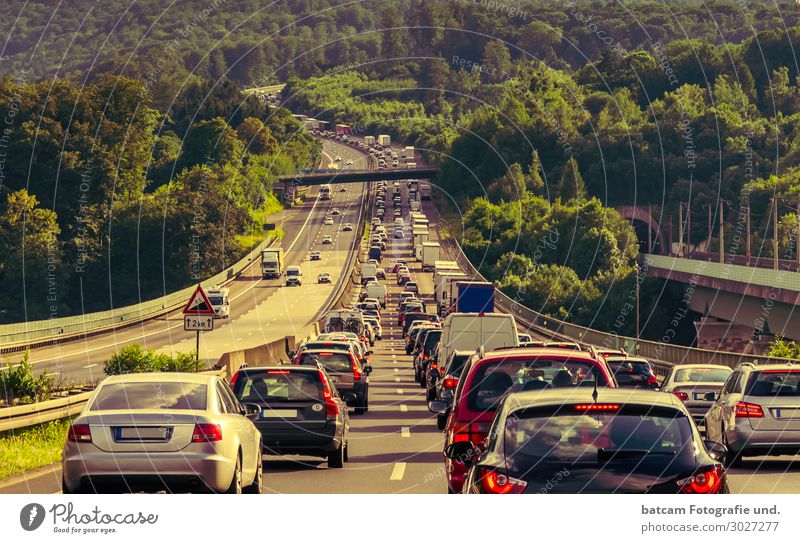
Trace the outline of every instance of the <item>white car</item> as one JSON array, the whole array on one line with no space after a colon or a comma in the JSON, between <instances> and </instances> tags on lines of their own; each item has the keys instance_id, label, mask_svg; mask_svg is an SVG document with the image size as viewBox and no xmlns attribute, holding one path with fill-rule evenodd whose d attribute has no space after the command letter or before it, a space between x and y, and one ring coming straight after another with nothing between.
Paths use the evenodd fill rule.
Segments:
<instances>
[{"instance_id":1,"label":"white car","mask_svg":"<svg viewBox=\"0 0 800 543\"><path fill-rule=\"evenodd\" d=\"M328 244L332 244L332 236L328 235L324 235L322 239L322 243L325 245Z\"/></svg>"},{"instance_id":2,"label":"white car","mask_svg":"<svg viewBox=\"0 0 800 543\"><path fill-rule=\"evenodd\" d=\"M342 230L345 231L352 231L353 229L352 224L350 223L344 223L342 227Z\"/></svg>"},{"instance_id":3,"label":"white car","mask_svg":"<svg viewBox=\"0 0 800 543\"><path fill-rule=\"evenodd\" d=\"M330 273L326 272L321 272L318 276L318 280L317 278L318 283L331 283L332 279Z\"/></svg>"},{"instance_id":4,"label":"white car","mask_svg":"<svg viewBox=\"0 0 800 543\"><path fill-rule=\"evenodd\" d=\"M335 162L341 162L342 160L341 156L336 156L335 158Z\"/></svg>"},{"instance_id":5,"label":"white car","mask_svg":"<svg viewBox=\"0 0 800 543\"><path fill-rule=\"evenodd\" d=\"M324 220L324 225L333 225L334 223L334 221L332 217L326 217L325 222Z\"/></svg>"},{"instance_id":6,"label":"white car","mask_svg":"<svg viewBox=\"0 0 800 543\"><path fill-rule=\"evenodd\" d=\"M315 261L321 260L321 252L319 251L312 251L310 254L310 260Z\"/></svg>"},{"instance_id":7,"label":"white car","mask_svg":"<svg viewBox=\"0 0 800 543\"><path fill-rule=\"evenodd\" d=\"M206 374L158 372L118 375L107 378L97 387L81 413L70 425L62 455L62 490L64 494L117 491L128 492L164 490L169 492L202 491L233 493L260 493L262 478L262 441L260 432L249 418L262 411L256 404L241 404L221 377Z\"/></svg>"},{"instance_id":8,"label":"white car","mask_svg":"<svg viewBox=\"0 0 800 543\"><path fill-rule=\"evenodd\" d=\"M352 160L347 160L345 164L345 165L350 166L354 165L354 161Z\"/></svg>"}]
</instances>

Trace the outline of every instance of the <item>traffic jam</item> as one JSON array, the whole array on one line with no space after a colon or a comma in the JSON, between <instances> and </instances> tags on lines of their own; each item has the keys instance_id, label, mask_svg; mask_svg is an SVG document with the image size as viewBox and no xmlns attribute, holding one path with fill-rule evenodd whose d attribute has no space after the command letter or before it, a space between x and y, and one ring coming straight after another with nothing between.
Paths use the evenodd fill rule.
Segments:
<instances>
[{"instance_id":1,"label":"traffic jam","mask_svg":"<svg viewBox=\"0 0 800 543\"><path fill-rule=\"evenodd\" d=\"M726 366L698 364L674 365L665 376L657 376L651 361L623 351L545 338L496 308L494 285L469 277L447 254L422 210L418 181L378 182L371 191L373 214L356 273L361 285L352 303L326 313L319 336L302 343L286 362L272 360L240 369L229 381L204 374L135 374L107 377L71 426L63 452L63 493L139 491L261 493L267 458L318 458L332 471L346 468L352 456L353 419L369 416L373 348L388 338L401 342L427 406L427 426L441 436L440 458L445 474L442 492L472 494L572 493L662 493L709 494L728 493L727 471L749 456L798 454L800 445L800 368L777 364ZM274 264L264 265L264 276L280 276Z\"/></svg>"}]
</instances>

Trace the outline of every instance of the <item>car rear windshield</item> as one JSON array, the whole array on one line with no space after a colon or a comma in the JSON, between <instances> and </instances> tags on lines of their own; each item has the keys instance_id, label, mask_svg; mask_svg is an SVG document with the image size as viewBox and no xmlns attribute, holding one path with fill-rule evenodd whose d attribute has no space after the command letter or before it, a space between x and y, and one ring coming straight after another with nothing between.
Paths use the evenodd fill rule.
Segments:
<instances>
[{"instance_id":1,"label":"car rear windshield","mask_svg":"<svg viewBox=\"0 0 800 543\"><path fill-rule=\"evenodd\" d=\"M234 388L234 393L239 400L243 402L265 403L278 402L292 402L314 400L318 400L323 396L318 372L282 370L275 371L253 372L246 372L240 375Z\"/></svg>"},{"instance_id":2,"label":"car rear windshield","mask_svg":"<svg viewBox=\"0 0 800 543\"><path fill-rule=\"evenodd\" d=\"M573 405L555 407L523 409L510 413L506 419L503 441L504 451L510 471L517 473L525 473L542 463L598 464L607 462L640 464L648 457L658 456L665 465L693 453L693 442L691 425L687 417L675 409L647 406L622 406L619 410L606 412L599 411L590 413L577 411Z\"/></svg>"},{"instance_id":3,"label":"car rear windshield","mask_svg":"<svg viewBox=\"0 0 800 543\"><path fill-rule=\"evenodd\" d=\"M460 376L465 365L467 361L471 355L464 354L466 355L454 355L446 369L446 373L457 376Z\"/></svg>"},{"instance_id":4,"label":"car rear windshield","mask_svg":"<svg viewBox=\"0 0 800 543\"><path fill-rule=\"evenodd\" d=\"M207 385L203 383L173 382L133 382L131 383L115 383L102 386L90 409L92 411L121 410L207 410Z\"/></svg>"},{"instance_id":5,"label":"car rear windshield","mask_svg":"<svg viewBox=\"0 0 800 543\"><path fill-rule=\"evenodd\" d=\"M615 374L628 372L633 373L650 373L650 367L647 362L640 361L618 360L607 360L608 365Z\"/></svg>"},{"instance_id":6,"label":"car rear windshield","mask_svg":"<svg viewBox=\"0 0 800 543\"><path fill-rule=\"evenodd\" d=\"M754 396L773 397L780 396L791 396L800 395L800 370L765 370L751 373L745 391L745 395Z\"/></svg>"},{"instance_id":7,"label":"car rear windshield","mask_svg":"<svg viewBox=\"0 0 800 543\"><path fill-rule=\"evenodd\" d=\"M676 370L675 378L675 382L707 382L722 383L726 381L732 370L720 368L688 368Z\"/></svg>"},{"instance_id":8,"label":"car rear windshield","mask_svg":"<svg viewBox=\"0 0 800 543\"><path fill-rule=\"evenodd\" d=\"M437 329L429 331L425 339L424 352L429 354L435 345L439 342L442 332L442 331Z\"/></svg>"},{"instance_id":9,"label":"car rear windshield","mask_svg":"<svg viewBox=\"0 0 800 543\"><path fill-rule=\"evenodd\" d=\"M300 365L313 365L319 363L329 370L341 372L344 371L350 371L352 368L351 356L345 353L331 352L323 352L309 353L307 352L302 354L300 361Z\"/></svg>"},{"instance_id":10,"label":"car rear windshield","mask_svg":"<svg viewBox=\"0 0 800 543\"><path fill-rule=\"evenodd\" d=\"M503 359L490 362L477 366L468 395L468 408L473 411L495 410L498 401L508 392L537 390L553 388L588 387L594 386L595 376L594 365L584 360L536 358L532 359ZM598 386L608 386L605 373L598 371L599 377Z\"/></svg>"}]
</instances>

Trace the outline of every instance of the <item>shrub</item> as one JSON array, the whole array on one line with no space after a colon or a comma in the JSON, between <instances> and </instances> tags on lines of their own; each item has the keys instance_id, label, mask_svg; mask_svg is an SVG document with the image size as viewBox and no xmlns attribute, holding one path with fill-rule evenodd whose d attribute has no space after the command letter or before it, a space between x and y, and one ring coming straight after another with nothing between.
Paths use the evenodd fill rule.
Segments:
<instances>
[{"instance_id":1,"label":"shrub","mask_svg":"<svg viewBox=\"0 0 800 543\"><path fill-rule=\"evenodd\" d=\"M42 401L50 398L52 393L54 377L45 369L38 377L34 375L33 366L29 360L29 352L26 351L21 362L14 367L9 361L5 369L0 369L0 385L5 403L9 405L21 402L31 402Z\"/></svg>"},{"instance_id":2,"label":"shrub","mask_svg":"<svg viewBox=\"0 0 800 543\"><path fill-rule=\"evenodd\" d=\"M160 372L195 372L202 369L202 362L195 360L195 353L178 353L175 357L150 350L145 350L138 344L132 344L114 353L105 364L104 371L107 375L115 375L131 373Z\"/></svg>"}]
</instances>

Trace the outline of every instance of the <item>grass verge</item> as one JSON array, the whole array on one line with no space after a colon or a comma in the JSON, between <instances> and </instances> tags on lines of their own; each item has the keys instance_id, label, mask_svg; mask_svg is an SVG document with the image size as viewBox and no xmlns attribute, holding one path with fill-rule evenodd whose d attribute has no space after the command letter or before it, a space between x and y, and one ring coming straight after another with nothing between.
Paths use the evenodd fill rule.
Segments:
<instances>
[{"instance_id":1,"label":"grass verge","mask_svg":"<svg viewBox=\"0 0 800 543\"><path fill-rule=\"evenodd\" d=\"M21 430L9 431L0 433L0 481L6 480L13 476L60 460L63 446L70 423L70 418L56 421L45 423Z\"/></svg>"},{"instance_id":2,"label":"grass verge","mask_svg":"<svg viewBox=\"0 0 800 543\"><path fill-rule=\"evenodd\" d=\"M250 211L251 222L245 234L236 236L236 241L247 250L251 250L263 241L274 238L282 239L285 233L282 229L276 227L276 230L265 230L263 225L269 222L269 217L283 209L282 204L276 199L274 195L270 194L265 202L259 209Z\"/></svg>"}]
</instances>

